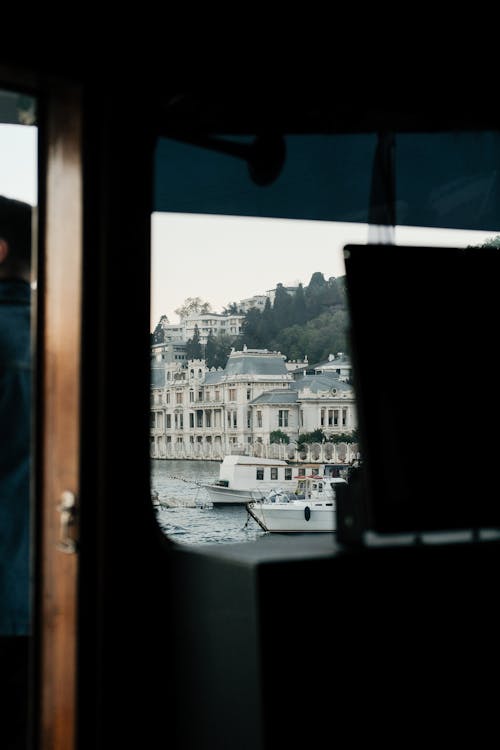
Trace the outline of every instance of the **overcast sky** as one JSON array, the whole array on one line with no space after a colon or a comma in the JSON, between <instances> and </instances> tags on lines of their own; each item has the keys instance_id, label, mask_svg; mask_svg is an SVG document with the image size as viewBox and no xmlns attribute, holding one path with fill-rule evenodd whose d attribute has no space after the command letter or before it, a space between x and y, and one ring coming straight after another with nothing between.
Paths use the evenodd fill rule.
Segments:
<instances>
[{"instance_id":1,"label":"overcast sky","mask_svg":"<svg viewBox=\"0 0 500 750\"><path fill-rule=\"evenodd\" d=\"M37 201L37 129L31 126L11 125L0 124L0 193L5 196L25 201L34 206Z\"/></svg>"},{"instance_id":2,"label":"overcast sky","mask_svg":"<svg viewBox=\"0 0 500 750\"><path fill-rule=\"evenodd\" d=\"M164 313L173 324L179 320L174 311L189 297L200 297L211 304L213 311L219 312L228 304L273 289L279 281L285 285L301 282L307 286L313 272L320 271L326 278L344 275L343 250L344 244L368 241L368 227L362 224L228 217L166 213L154 213L152 220L152 287L151 326L155 325ZM396 227L396 241L400 244L429 244L456 246L480 244L497 233L491 232L467 232L456 230Z\"/></svg>"},{"instance_id":3,"label":"overcast sky","mask_svg":"<svg viewBox=\"0 0 500 750\"><path fill-rule=\"evenodd\" d=\"M367 225L356 224L212 216L165 213L152 215L151 322L152 328L165 313L172 322L177 322L175 311L187 297L200 297L211 304L214 311L219 312L228 304L272 289L280 282L286 285L301 282L306 286L314 272L319 271L327 278L344 274L342 247L349 242L366 242L368 238ZM37 201L37 128L28 126L0 124L0 193L35 205ZM496 232L465 232L453 230L432 230L398 227L395 240L400 244L473 245L495 236Z\"/></svg>"}]
</instances>

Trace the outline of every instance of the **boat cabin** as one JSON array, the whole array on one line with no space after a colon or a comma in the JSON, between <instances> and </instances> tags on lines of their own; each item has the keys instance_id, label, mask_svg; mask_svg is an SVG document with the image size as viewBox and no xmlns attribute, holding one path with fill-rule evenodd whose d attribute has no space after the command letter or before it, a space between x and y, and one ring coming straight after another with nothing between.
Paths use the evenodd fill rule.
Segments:
<instances>
[{"instance_id":1,"label":"boat cabin","mask_svg":"<svg viewBox=\"0 0 500 750\"><path fill-rule=\"evenodd\" d=\"M293 481L293 468L284 460L275 459L255 458L238 455L229 455L224 457L219 470L219 485L239 490L246 490L257 486L270 487L280 484L290 485Z\"/></svg>"}]
</instances>

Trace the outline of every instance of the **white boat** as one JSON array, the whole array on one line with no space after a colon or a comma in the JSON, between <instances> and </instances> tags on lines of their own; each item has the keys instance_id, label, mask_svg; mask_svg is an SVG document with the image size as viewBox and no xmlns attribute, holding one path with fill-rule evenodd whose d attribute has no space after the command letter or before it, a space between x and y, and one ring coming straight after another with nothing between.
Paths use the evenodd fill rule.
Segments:
<instances>
[{"instance_id":1,"label":"white boat","mask_svg":"<svg viewBox=\"0 0 500 750\"><path fill-rule=\"evenodd\" d=\"M335 488L339 483L347 484L346 479L321 475L311 475L303 477L296 477L296 488L294 492L283 490L272 490L263 497L252 499L246 506L249 514L261 527L265 532L285 533L300 532L336 532L336 507Z\"/></svg>"},{"instance_id":2,"label":"white boat","mask_svg":"<svg viewBox=\"0 0 500 750\"><path fill-rule=\"evenodd\" d=\"M286 460L275 459L257 458L238 455L226 455L219 468L219 478L215 483L203 485L213 505L224 505L245 504L258 496L262 496L272 489L289 489L294 492L297 482L297 466L292 466ZM300 468L301 472L311 471L312 465L304 465Z\"/></svg>"}]
</instances>

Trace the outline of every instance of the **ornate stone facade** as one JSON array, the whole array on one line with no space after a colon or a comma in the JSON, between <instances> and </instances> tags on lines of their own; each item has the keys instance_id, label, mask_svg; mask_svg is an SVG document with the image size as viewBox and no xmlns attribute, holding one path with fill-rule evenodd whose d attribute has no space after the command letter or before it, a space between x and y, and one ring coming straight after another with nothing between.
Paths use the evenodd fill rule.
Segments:
<instances>
[{"instance_id":1,"label":"ornate stone facade","mask_svg":"<svg viewBox=\"0 0 500 750\"><path fill-rule=\"evenodd\" d=\"M328 439L336 434L352 432L357 427L353 387L334 372L319 374L304 374L297 378L287 369L284 356L277 352L246 349L232 352L224 369L208 370L204 360L191 360L187 363L168 357L167 349L162 359L157 345L152 362L151 404L151 456L155 458L193 458L220 459L228 453L241 453L267 455L280 448L289 452L294 451L300 435L321 428ZM291 445L270 446L271 433L278 430L288 436ZM334 453L339 451L331 442L320 450ZM354 454L358 447L352 446L343 453Z\"/></svg>"}]
</instances>

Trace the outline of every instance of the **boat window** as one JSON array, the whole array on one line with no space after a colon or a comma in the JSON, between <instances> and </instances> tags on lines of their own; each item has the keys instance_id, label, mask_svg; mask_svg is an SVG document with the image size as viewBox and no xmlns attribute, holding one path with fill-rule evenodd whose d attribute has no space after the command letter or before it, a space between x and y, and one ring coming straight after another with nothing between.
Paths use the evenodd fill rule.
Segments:
<instances>
[{"instance_id":1,"label":"boat window","mask_svg":"<svg viewBox=\"0 0 500 750\"><path fill-rule=\"evenodd\" d=\"M498 139L493 133L397 134L389 143L374 132L351 135L287 135L268 144L271 155L262 173L249 154L258 152L263 140L254 135L222 135L207 140L175 136L159 138L156 151L155 208L152 217L151 303L151 411L151 490L158 493L157 520L173 542L194 544L257 540L266 532L248 520L243 496L229 493L265 484L264 468L252 466L251 461L268 461L274 477L273 461L287 461L294 478L333 463L337 474L348 476L348 468L363 460L359 437L351 362L343 248L348 244L393 242L401 245L468 246L497 241L496 201L498 176L492 166ZM394 182L384 183L376 164L395 151ZM189 418L189 371L199 378L196 419ZM380 330L380 361L373 364L393 374L384 349L384 333ZM227 483L226 492L217 496L209 490L219 479ZM249 465L230 464L238 457L248 459Z\"/></svg>"},{"instance_id":2,"label":"boat window","mask_svg":"<svg viewBox=\"0 0 500 750\"><path fill-rule=\"evenodd\" d=\"M36 290L37 286L37 170L38 140L35 99L20 92L0 90L0 534L0 647L2 710L2 744L6 747L27 747L28 737L30 682L33 672L30 664L34 600L31 582L34 578L33 571L34 476L36 457L33 450L36 412L35 393L36 374L35 341L37 310Z\"/></svg>"}]
</instances>

